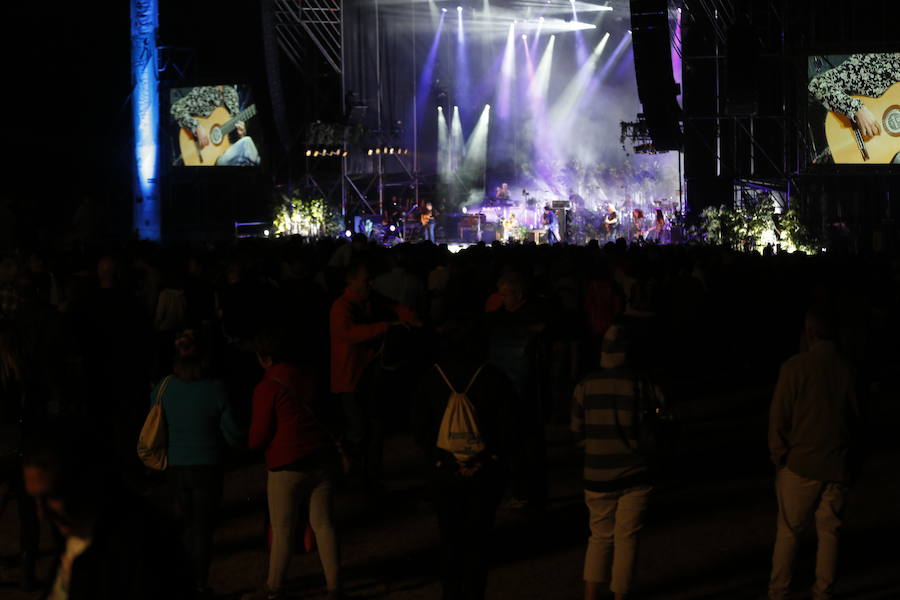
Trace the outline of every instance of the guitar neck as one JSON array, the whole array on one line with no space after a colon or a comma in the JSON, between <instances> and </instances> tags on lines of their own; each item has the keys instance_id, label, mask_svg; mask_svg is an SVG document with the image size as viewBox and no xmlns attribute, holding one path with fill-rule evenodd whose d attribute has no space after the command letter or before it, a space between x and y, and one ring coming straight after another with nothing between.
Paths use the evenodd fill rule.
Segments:
<instances>
[{"instance_id":1,"label":"guitar neck","mask_svg":"<svg viewBox=\"0 0 900 600\"><path fill-rule=\"evenodd\" d=\"M229 133L234 130L236 123L247 120L255 116L256 112L255 104L254 104L241 111L220 127L224 135L230 134Z\"/></svg>"}]
</instances>

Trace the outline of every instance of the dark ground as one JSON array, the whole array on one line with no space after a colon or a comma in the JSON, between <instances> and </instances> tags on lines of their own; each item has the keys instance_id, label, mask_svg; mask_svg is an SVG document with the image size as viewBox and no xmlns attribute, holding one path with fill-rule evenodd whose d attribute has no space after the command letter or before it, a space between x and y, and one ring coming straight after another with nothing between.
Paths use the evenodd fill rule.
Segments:
<instances>
[{"instance_id":1,"label":"dark ground","mask_svg":"<svg viewBox=\"0 0 900 600\"><path fill-rule=\"evenodd\" d=\"M657 492L641 546L634 597L649 600L757 599L765 590L774 531L775 508L772 475L766 452L766 412L769 390L759 389L737 395L700 397L684 408L677 460ZM341 492L336 511L342 536L344 573L350 598L438 599L436 523L422 497L422 481L418 474L418 454L407 436L392 437L387 447L387 492L375 497L356 492ZM543 519L531 520L520 514L501 512L497 522L488 597L500 599L579 599L583 553L588 533L587 512L581 499L578 458L562 426L549 428L551 505ZM894 392L872 395L873 427L868 437L875 445L847 506L840 570L839 597L866 600L900 598L900 554L896 542L900 533L900 443L895 427L900 415L900 400ZM216 539L216 553L211 579L220 598L234 598L264 581L266 564L263 542L264 469L257 464L232 470L227 476L224 508ZM298 554L291 567L290 590L293 598L315 598L323 596L323 581L316 554ZM10 555L16 548L15 507L11 505L0 519L0 555ZM798 590L808 589L812 580L812 545L801 554L794 577ZM0 598L16 600L32 597L16 590L17 570L0 572ZM49 569L49 557L41 560L41 573Z\"/></svg>"}]
</instances>

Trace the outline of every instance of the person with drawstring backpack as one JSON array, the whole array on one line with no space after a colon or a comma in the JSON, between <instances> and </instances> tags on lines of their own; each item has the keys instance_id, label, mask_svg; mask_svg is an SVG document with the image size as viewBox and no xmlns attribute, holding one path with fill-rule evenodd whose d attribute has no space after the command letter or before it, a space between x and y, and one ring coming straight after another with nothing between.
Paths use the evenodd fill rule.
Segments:
<instances>
[{"instance_id":1,"label":"person with drawstring backpack","mask_svg":"<svg viewBox=\"0 0 900 600\"><path fill-rule=\"evenodd\" d=\"M425 455L428 472L428 493L437 515L442 549L441 577L444 600L478 600L483 599L487 581L490 531L506 484L506 462L509 434L507 429L509 409L515 405L515 388L498 368L484 362L479 347L476 327L459 327L445 339L446 349L437 363L425 372L414 397L413 412L413 429L416 440Z\"/></svg>"}]
</instances>

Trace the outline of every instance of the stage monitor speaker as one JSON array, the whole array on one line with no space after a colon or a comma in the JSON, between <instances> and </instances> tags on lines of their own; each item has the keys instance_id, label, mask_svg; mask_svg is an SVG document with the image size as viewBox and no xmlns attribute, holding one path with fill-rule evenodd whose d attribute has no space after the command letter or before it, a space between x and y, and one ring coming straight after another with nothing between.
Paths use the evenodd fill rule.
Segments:
<instances>
[{"instance_id":1,"label":"stage monitor speaker","mask_svg":"<svg viewBox=\"0 0 900 600\"><path fill-rule=\"evenodd\" d=\"M678 87L674 80L670 42L667 0L630 0L632 37L638 91L648 129L655 148L660 151L679 150L682 145L682 134L680 126L681 110L677 103Z\"/></svg>"}]
</instances>

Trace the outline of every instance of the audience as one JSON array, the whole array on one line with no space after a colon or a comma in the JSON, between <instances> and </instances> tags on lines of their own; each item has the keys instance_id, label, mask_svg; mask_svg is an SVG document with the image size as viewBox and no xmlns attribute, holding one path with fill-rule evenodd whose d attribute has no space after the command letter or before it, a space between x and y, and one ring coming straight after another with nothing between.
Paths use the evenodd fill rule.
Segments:
<instances>
[{"instance_id":1,"label":"audience","mask_svg":"<svg viewBox=\"0 0 900 600\"><path fill-rule=\"evenodd\" d=\"M175 341L174 373L160 382L151 394L152 403L159 397L162 403L168 434L167 473L178 516L183 520L185 549L192 562L195 590L199 596L212 596L208 580L216 515L222 500L224 451L226 445L235 446L244 439L228 399L224 382L210 377L211 362L207 342L192 329L180 334Z\"/></svg>"},{"instance_id":2,"label":"audience","mask_svg":"<svg viewBox=\"0 0 900 600\"><path fill-rule=\"evenodd\" d=\"M879 257L740 253L712 246L478 244L455 253L430 243L383 249L356 235L352 241L246 240L215 246L133 244L77 247L63 254L39 248L0 256L0 491L16 505L21 520L22 584L36 584L37 514L52 522L61 555L48 583L48 599L208 596L215 516L222 499L223 474L245 459L226 450L235 445L264 451L272 542L267 583L250 598L283 596L297 527L306 501L330 597L340 597L343 585L332 504L337 487L379 480L384 429L412 434L427 458L425 474L441 532L443 586L447 599L484 597L490 530L498 507L530 509L523 516L539 516L547 504L547 425L572 412L574 429L586 442L585 498L592 517L584 571L587 598L597 597L602 582L621 598L630 591L638 531L654 478L641 444L639 388L663 389L673 405L690 407L697 385L732 390L778 385L771 406L770 449L775 464L779 513L769 595L778 599L788 586L798 533L812 514L819 537L816 598L832 594L837 539L847 492L858 464L856 390L876 389L888 371L898 324L900 263ZM163 400L169 428L169 479L181 530L152 508L158 478L147 475L135 454L136 435L174 357ZM470 464L459 464L436 447L437 433L451 390L464 391L468 389L488 450ZM812 310L806 321L807 351L778 365L797 351L798 323L812 302L839 307L839 312ZM354 459L358 471L341 480L342 452ZM620 403L616 410L590 408L609 394ZM65 422L64 437L38 433Z\"/></svg>"},{"instance_id":3,"label":"audience","mask_svg":"<svg viewBox=\"0 0 900 600\"><path fill-rule=\"evenodd\" d=\"M827 600L833 597L842 517L847 500L849 486L854 479L860 432L860 414L852 368L839 353L835 342L837 330L834 316L827 306L815 306L806 314L805 333L808 350L789 359L782 367L772 401L769 429L769 447L772 460L777 467L775 485L779 508L768 596L770 600L783 600L788 597L792 567L799 543L799 535L813 518L818 541L812 599Z\"/></svg>"},{"instance_id":4,"label":"audience","mask_svg":"<svg viewBox=\"0 0 900 600\"><path fill-rule=\"evenodd\" d=\"M339 547L332 516L334 491L341 463L335 438L316 416L316 380L309 368L302 368L287 362L283 340L274 330L266 329L256 337L256 354L265 374L253 393L253 411L249 437L249 448L255 450L264 450L267 472L267 491L269 515L271 523L271 547L266 587L244 596L244 600L263 600L283 597L286 574L294 549L294 532L297 524L305 522L300 509L308 505L308 519L315 537L330 599L338 599L341 593Z\"/></svg>"}]
</instances>

